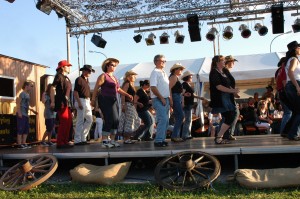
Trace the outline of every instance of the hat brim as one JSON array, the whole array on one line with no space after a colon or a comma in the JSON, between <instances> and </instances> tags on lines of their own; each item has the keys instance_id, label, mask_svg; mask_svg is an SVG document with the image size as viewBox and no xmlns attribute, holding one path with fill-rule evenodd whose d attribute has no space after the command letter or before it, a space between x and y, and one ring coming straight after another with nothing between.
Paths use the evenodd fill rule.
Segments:
<instances>
[{"instance_id":1,"label":"hat brim","mask_svg":"<svg viewBox=\"0 0 300 199\"><path fill-rule=\"evenodd\" d=\"M95 70L93 69L84 68L80 68L79 71L87 70L92 72L95 73Z\"/></svg>"},{"instance_id":2,"label":"hat brim","mask_svg":"<svg viewBox=\"0 0 300 199\"><path fill-rule=\"evenodd\" d=\"M193 76L195 74L189 73L191 74L187 74L183 76L181 76L181 80L184 80L182 79L188 76Z\"/></svg>"},{"instance_id":3,"label":"hat brim","mask_svg":"<svg viewBox=\"0 0 300 199\"><path fill-rule=\"evenodd\" d=\"M177 66L179 67L171 68L170 71L171 72L174 70L181 68L183 70L186 68L183 66Z\"/></svg>"},{"instance_id":4,"label":"hat brim","mask_svg":"<svg viewBox=\"0 0 300 199\"><path fill-rule=\"evenodd\" d=\"M104 73L105 71L105 67L107 63L111 62L115 62L119 64L120 63L118 59L114 58L107 58L107 59L103 61L102 65L102 69Z\"/></svg>"}]
</instances>

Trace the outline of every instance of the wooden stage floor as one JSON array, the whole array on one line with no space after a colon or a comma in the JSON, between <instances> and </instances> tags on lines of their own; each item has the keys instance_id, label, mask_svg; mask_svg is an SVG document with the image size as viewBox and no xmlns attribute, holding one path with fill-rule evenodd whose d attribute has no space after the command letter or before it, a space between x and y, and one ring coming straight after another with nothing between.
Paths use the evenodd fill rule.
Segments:
<instances>
[{"instance_id":1,"label":"wooden stage floor","mask_svg":"<svg viewBox=\"0 0 300 199\"><path fill-rule=\"evenodd\" d=\"M0 166L3 165L3 160L8 159L24 159L43 154L50 154L59 159L99 158L105 158L107 163L110 158L124 158L147 157L164 157L184 151L200 151L215 155L234 155L235 167L238 168L238 156L245 154L271 154L294 153L300 153L300 141L291 141L286 138L282 138L277 134L273 135L260 135L238 136L236 141L233 141L229 144L215 145L213 138L207 137L196 138L179 143L174 143L167 139L169 143L169 147L154 147L153 141L143 142L137 142L134 144L124 144L120 141L121 147L108 149L107 148L103 148L99 142L92 143L88 145L75 146L71 148L58 149L54 146L50 147L46 147L39 145L35 145L30 149L21 150L11 147L0 148Z\"/></svg>"}]
</instances>

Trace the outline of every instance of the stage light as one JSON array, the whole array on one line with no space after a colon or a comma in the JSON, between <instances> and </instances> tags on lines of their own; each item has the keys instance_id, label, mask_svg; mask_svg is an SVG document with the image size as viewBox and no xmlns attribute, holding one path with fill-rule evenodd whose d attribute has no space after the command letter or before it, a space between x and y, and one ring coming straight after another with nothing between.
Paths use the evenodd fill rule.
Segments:
<instances>
[{"instance_id":1,"label":"stage light","mask_svg":"<svg viewBox=\"0 0 300 199\"><path fill-rule=\"evenodd\" d=\"M133 38L136 43L139 43L141 41L142 37L142 36L143 35L139 34L133 37Z\"/></svg>"},{"instance_id":2,"label":"stage light","mask_svg":"<svg viewBox=\"0 0 300 199\"><path fill-rule=\"evenodd\" d=\"M185 36L180 33L181 32L177 30L174 34L175 38L175 43L181 43L181 45L184 41Z\"/></svg>"},{"instance_id":3,"label":"stage light","mask_svg":"<svg viewBox=\"0 0 300 199\"><path fill-rule=\"evenodd\" d=\"M225 29L223 31L223 38L227 40L228 40L232 39L233 35L233 28L230 26L229 26L225 27Z\"/></svg>"},{"instance_id":4,"label":"stage light","mask_svg":"<svg viewBox=\"0 0 300 199\"><path fill-rule=\"evenodd\" d=\"M218 32L216 28L212 27L206 35L207 40L211 41L215 40L216 36L217 36Z\"/></svg>"},{"instance_id":5,"label":"stage light","mask_svg":"<svg viewBox=\"0 0 300 199\"><path fill-rule=\"evenodd\" d=\"M243 24L241 25L240 25L239 29L241 32L241 36L244 38L249 38L251 36L251 32L248 28L247 25Z\"/></svg>"},{"instance_id":6,"label":"stage light","mask_svg":"<svg viewBox=\"0 0 300 199\"><path fill-rule=\"evenodd\" d=\"M267 27L260 24L261 23L256 23L254 27L255 31L258 31L258 34L261 36L265 36L268 32L268 28Z\"/></svg>"},{"instance_id":7,"label":"stage light","mask_svg":"<svg viewBox=\"0 0 300 199\"><path fill-rule=\"evenodd\" d=\"M292 25L293 32L295 33L300 32L300 19L298 18L297 18L294 23L294 25Z\"/></svg>"},{"instance_id":8,"label":"stage light","mask_svg":"<svg viewBox=\"0 0 300 199\"><path fill-rule=\"evenodd\" d=\"M283 3L280 4L273 5L271 6L272 20L272 30L273 34L275 34L284 33L284 17L283 10L284 12Z\"/></svg>"},{"instance_id":9,"label":"stage light","mask_svg":"<svg viewBox=\"0 0 300 199\"><path fill-rule=\"evenodd\" d=\"M169 44L169 36L165 31L160 37L160 44Z\"/></svg>"},{"instance_id":10,"label":"stage light","mask_svg":"<svg viewBox=\"0 0 300 199\"><path fill-rule=\"evenodd\" d=\"M155 45L154 41L156 38L156 37L154 33L150 33L148 37L148 38L145 39L147 46L151 45Z\"/></svg>"},{"instance_id":11,"label":"stage light","mask_svg":"<svg viewBox=\"0 0 300 199\"><path fill-rule=\"evenodd\" d=\"M103 39L101 34L99 32L98 34L100 35L95 34L92 36L91 41L92 43L98 47L103 48L105 48L105 46L107 42Z\"/></svg>"},{"instance_id":12,"label":"stage light","mask_svg":"<svg viewBox=\"0 0 300 199\"><path fill-rule=\"evenodd\" d=\"M49 0L38 0L37 5L36 3L36 8L48 15L50 14L52 10L51 3L50 4Z\"/></svg>"}]
</instances>

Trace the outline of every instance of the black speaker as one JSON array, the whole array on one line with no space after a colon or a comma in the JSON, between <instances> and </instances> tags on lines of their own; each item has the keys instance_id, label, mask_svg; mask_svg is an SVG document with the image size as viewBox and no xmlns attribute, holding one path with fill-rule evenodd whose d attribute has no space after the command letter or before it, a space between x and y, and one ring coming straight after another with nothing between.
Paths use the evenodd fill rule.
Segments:
<instances>
[{"instance_id":1,"label":"black speaker","mask_svg":"<svg viewBox=\"0 0 300 199\"><path fill-rule=\"evenodd\" d=\"M101 48L105 48L106 43L107 43L101 36L94 34L91 39L91 42L96 45L96 46Z\"/></svg>"},{"instance_id":2,"label":"black speaker","mask_svg":"<svg viewBox=\"0 0 300 199\"><path fill-rule=\"evenodd\" d=\"M188 27L189 33L191 42L197 41L201 41L201 37L200 33L199 22L198 15L196 14L189 14L187 15Z\"/></svg>"},{"instance_id":3,"label":"black speaker","mask_svg":"<svg viewBox=\"0 0 300 199\"><path fill-rule=\"evenodd\" d=\"M283 5L281 4L279 5L274 5L271 7L272 19L272 26L273 34L284 33L284 20L283 9Z\"/></svg>"}]
</instances>

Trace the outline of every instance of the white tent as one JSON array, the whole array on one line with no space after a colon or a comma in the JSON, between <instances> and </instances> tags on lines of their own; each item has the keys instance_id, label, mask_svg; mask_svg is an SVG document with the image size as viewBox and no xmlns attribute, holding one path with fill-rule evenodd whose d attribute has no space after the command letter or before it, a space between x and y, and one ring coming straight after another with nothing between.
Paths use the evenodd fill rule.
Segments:
<instances>
[{"instance_id":1,"label":"white tent","mask_svg":"<svg viewBox=\"0 0 300 199\"><path fill-rule=\"evenodd\" d=\"M235 66L234 67L231 71L232 74L236 80L245 80L258 79L274 77L274 74L277 69L277 64L282 56L282 52L281 54L277 53L268 53L264 54L246 55L238 56L234 56L238 61L239 62L235 62ZM202 82L208 82L209 80L209 74L211 66L211 62L212 58L205 58L205 60L201 68L199 74L201 83Z\"/></svg>"}]
</instances>

